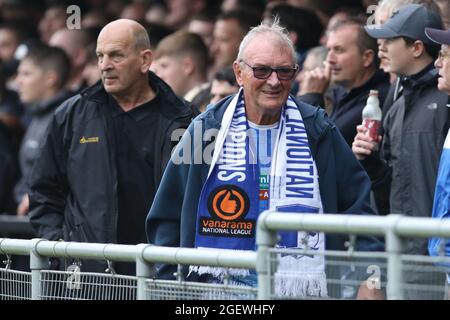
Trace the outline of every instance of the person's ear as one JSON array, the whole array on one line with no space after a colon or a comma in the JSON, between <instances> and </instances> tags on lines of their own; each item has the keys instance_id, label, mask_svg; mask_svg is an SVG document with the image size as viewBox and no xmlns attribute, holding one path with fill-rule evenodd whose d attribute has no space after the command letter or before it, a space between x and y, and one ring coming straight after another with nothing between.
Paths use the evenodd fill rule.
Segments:
<instances>
[{"instance_id":1,"label":"person's ear","mask_svg":"<svg viewBox=\"0 0 450 320\"><path fill-rule=\"evenodd\" d=\"M149 49L144 49L146 50L142 50L140 56L141 54L141 72L143 73L147 73L149 70L153 60L153 54L151 50Z\"/></svg>"},{"instance_id":2,"label":"person's ear","mask_svg":"<svg viewBox=\"0 0 450 320\"><path fill-rule=\"evenodd\" d=\"M56 89L58 86L59 77L58 76L56 72L57 71L51 70L45 72L44 77L45 84L47 88Z\"/></svg>"},{"instance_id":3,"label":"person's ear","mask_svg":"<svg viewBox=\"0 0 450 320\"><path fill-rule=\"evenodd\" d=\"M185 76L189 76L193 74L195 70L195 66L193 61L191 57L186 57L181 59L181 65L182 71Z\"/></svg>"},{"instance_id":4,"label":"person's ear","mask_svg":"<svg viewBox=\"0 0 450 320\"><path fill-rule=\"evenodd\" d=\"M418 58L422 56L422 55L425 51L425 47L423 42L419 40L416 40L413 45L413 54L414 58Z\"/></svg>"},{"instance_id":5,"label":"person's ear","mask_svg":"<svg viewBox=\"0 0 450 320\"><path fill-rule=\"evenodd\" d=\"M239 86L243 86L242 73L243 72L242 65L239 61L238 62L237 60L233 62L233 68L236 79L237 82Z\"/></svg>"},{"instance_id":6,"label":"person's ear","mask_svg":"<svg viewBox=\"0 0 450 320\"><path fill-rule=\"evenodd\" d=\"M298 38L298 33L294 31L289 31L289 37L294 45L294 47L297 43L299 36Z\"/></svg>"},{"instance_id":7,"label":"person's ear","mask_svg":"<svg viewBox=\"0 0 450 320\"><path fill-rule=\"evenodd\" d=\"M366 49L363 54L362 56L363 62L363 66L366 68L370 67L373 63L375 56L375 52L371 49Z\"/></svg>"}]
</instances>

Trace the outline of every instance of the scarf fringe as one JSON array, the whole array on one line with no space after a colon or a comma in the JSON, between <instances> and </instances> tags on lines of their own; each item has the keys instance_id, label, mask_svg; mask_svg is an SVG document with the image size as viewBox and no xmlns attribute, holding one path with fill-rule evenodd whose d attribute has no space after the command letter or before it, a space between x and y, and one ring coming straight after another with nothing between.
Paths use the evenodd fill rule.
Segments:
<instances>
[{"instance_id":1,"label":"scarf fringe","mask_svg":"<svg viewBox=\"0 0 450 320\"><path fill-rule=\"evenodd\" d=\"M283 256L278 256L279 262L277 271L275 274L275 292L277 296L288 297L327 297L327 288L326 275L323 268L323 256L317 255L311 257L305 256L299 257L291 255Z\"/></svg>"},{"instance_id":2,"label":"scarf fringe","mask_svg":"<svg viewBox=\"0 0 450 320\"><path fill-rule=\"evenodd\" d=\"M318 273L314 274L310 273L296 273L290 272L288 273L282 271L275 273L275 293L277 297L289 298L310 297L328 297L327 288L326 277L325 273Z\"/></svg>"},{"instance_id":3,"label":"scarf fringe","mask_svg":"<svg viewBox=\"0 0 450 320\"><path fill-rule=\"evenodd\" d=\"M238 277L243 277L247 276L251 273L248 269L228 268L213 267L205 266L190 266L189 271L189 275L193 272L199 274L197 275L209 274L213 276L222 281L224 280L225 276L226 275Z\"/></svg>"}]
</instances>

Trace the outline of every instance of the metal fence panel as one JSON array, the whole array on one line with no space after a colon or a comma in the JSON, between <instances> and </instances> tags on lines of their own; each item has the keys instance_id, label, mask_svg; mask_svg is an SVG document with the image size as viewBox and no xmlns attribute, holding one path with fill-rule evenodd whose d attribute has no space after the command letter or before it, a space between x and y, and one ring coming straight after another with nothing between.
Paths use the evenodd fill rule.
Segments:
<instances>
[{"instance_id":1,"label":"metal fence panel","mask_svg":"<svg viewBox=\"0 0 450 320\"><path fill-rule=\"evenodd\" d=\"M172 280L156 280L150 279L146 281L147 286L146 291L148 301L149 300L255 300L257 296L257 289L250 287L221 284L212 284Z\"/></svg>"},{"instance_id":2,"label":"metal fence panel","mask_svg":"<svg viewBox=\"0 0 450 320\"><path fill-rule=\"evenodd\" d=\"M402 288L404 299L409 300L442 300L447 298L448 291L446 288L446 273L449 270L444 267L442 262L438 263L435 258L426 256L410 255L401 255L403 280ZM447 266L450 265L450 259L442 259L440 261L447 260Z\"/></svg>"},{"instance_id":3,"label":"metal fence panel","mask_svg":"<svg viewBox=\"0 0 450 320\"><path fill-rule=\"evenodd\" d=\"M277 214L266 212L259 216L257 237L258 251L242 255L242 259L232 254L219 254L184 248L166 248L154 246L131 246L108 244L93 244L46 241L41 239L25 240L0 238L0 254L8 257L6 269L0 269L0 299L136 299L139 283L139 299L252 299L257 298L270 299L354 299L362 284L369 284L380 292L379 298L387 297L391 299L442 299L448 297L448 283L445 277L450 271L450 257L408 256L400 253L409 252L407 237L417 237L426 242L427 237L434 236L450 238L450 220L403 217L399 215L369 217L365 216L343 215ZM346 234L362 234L385 235L386 253L365 252L354 252L353 241L349 241L349 251L327 251L272 249L276 242L277 230L300 230L307 231L320 230L327 232ZM236 286L231 282L224 284L199 283L178 281L144 280L151 275L147 264L158 263L212 266L218 267L256 269L259 283L257 288ZM82 273L78 271L41 271L48 267L48 257L83 259L96 259L129 262L138 261L139 278L109 274ZM301 275L299 269L291 268L278 270L277 266L293 260L279 260L284 256L308 260L310 255L325 255L325 277L312 277L313 281L305 281L301 278L309 273L305 270ZM11 265L10 255L30 256L32 273L10 270ZM294 282L295 286L285 285L296 290L284 290L283 283L286 279ZM316 295L318 283L321 290L322 296Z\"/></svg>"},{"instance_id":4,"label":"metal fence panel","mask_svg":"<svg viewBox=\"0 0 450 320\"><path fill-rule=\"evenodd\" d=\"M268 261L273 285L270 297L272 299L356 299L360 285L367 285L364 281L368 279L368 284L372 288L380 289L383 295L379 295L378 298L383 298L386 285L386 280L384 276L386 273L386 254L381 252L326 251L320 252L308 249L287 249L275 248L270 250L269 261ZM312 255L317 255L324 256L325 264L325 274L326 288L319 289L319 285L313 287L311 282L303 282L301 278L306 279L307 275L300 273L297 270L278 272L278 269L281 257L289 256L299 261L311 259ZM283 282L298 282L297 287L293 290L282 290Z\"/></svg>"},{"instance_id":5,"label":"metal fence panel","mask_svg":"<svg viewBox=\"0 0 450 320\"><path fill-rule=\"evenodd\" d=\"M31 273L2 268L0 271L0 300L31 300Z\"/></svg>"},{"instance_id":6,"label":"metal fence panel","mask_svg":"<svg viewBox=\"0 0 450 320\"><path fill-rule=\"evenodd\" d=\"M42 291L40 299L45 300L136 300L137 278L132 276L128 276L96 273L78 273L58 271L42 271L40 280Z\"/></svg>"},{"instance_id":7,"label":"metal fence panel","mask_svg":"<svg viewBox=\"0 0 450 320\"><path fill-rule=\"evenodd\" d=\"M379 289L373 297L380 299L387 299L386 285L389 280L387 273L387 253L381 252L326 251L322 252L315 252L311 250L297 249L271 249L269 264L273 285L270 299L364 299L364 295L357 296L359 288L363 285L368 286L372 289ZM400 255L402 264L400 267L403 280L400 286L405 300L441 300L450 298L446 274L449 270L450 262L450 257L434 257L419 255ZM292 296L281 295L277 287L277 272L280 256L287 254L302 259L308 259L308 255L316 254L325 255L326 269L327 294L323 296L313 295L302 293ZM293 280L302 276L297 273L283 274Z\"/></svg>"}]
</instances>

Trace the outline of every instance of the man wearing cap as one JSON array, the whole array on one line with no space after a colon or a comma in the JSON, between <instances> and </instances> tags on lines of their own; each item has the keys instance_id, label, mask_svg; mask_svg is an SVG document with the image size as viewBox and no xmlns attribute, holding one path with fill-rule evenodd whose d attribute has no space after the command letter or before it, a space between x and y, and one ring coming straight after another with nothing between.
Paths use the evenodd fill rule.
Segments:
<instances>
[{"instance_id":1,"label":"man wearing cap","mask_svg":"<svg viewBox=\"0 0 450 320\"><path fill-rule=\"evenodd\" d=\"M437 178L436 185L433 207L432 217L440 219L450 217L450 203L448 200L450 196L450 130L446 138L441 156ZM450 43L450 29L445 31L437 29L426 28L425 33L431 40L441 45L441 49L438 58L434 63L439 72L438 89L450 95L450 51L449 47ZM446 240L445 245L440 238L432 238L428 244L429 254L433 256L440 256L440 247L444 248L445 255L450 257L450 242ZM447 272L447 283L450 283L450 276ZM447 288L447 299L450 295L450 292ZM448 103L446 107L450 106Z\"/></svg>"},{"instance_id":2,"label":"man wearing cap","mask_svg":"<svg viewBox=\"0 0 450 320\"><path fill-rule=\"evenodd\" d=\"M366 129L362 126L357 127L358 132L352 145L353 152L363 165L371 178L373 191L377 194L390 187L389 198L390 213L399 213L414 217L431 216L434 190L439 160L448 126L447 94L437 90L438 73L433 64L439 49L425 34L425 27L442 28L442 23L438 14L422 5L407 5L394 12L389 20L382 25L365 27L370 36L378 39L380 49L384 50L386 54L387 71L396 73L401 79L403 90L400 96L388 110L383 121L384 135L374 142L366 133ZM404 273L405 283L430 285L430 278L439 278L426 272L419 273L417 264L413 264L413 270ZM427 255L427 239L414 239L406 243L404 253ZM428 291L406 290L405 299L432 299L438 298ZM381 145L378 150L379 141Z\"/></svg>"}]
</instances>

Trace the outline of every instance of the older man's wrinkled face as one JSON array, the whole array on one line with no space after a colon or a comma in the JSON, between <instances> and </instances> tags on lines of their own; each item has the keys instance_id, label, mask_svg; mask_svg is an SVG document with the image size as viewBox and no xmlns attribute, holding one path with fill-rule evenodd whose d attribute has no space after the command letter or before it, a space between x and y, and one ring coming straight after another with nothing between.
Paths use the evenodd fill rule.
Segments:
<instances>
[{"instance_id":1,"label":"older man's wrinkled face","mask_svg":"<svg viewBox=\"0 0 450 320\"><path fill-rule=\"evenodd\" d=\"M259 67L282 68L285 70L289 70L295 67L292 52L286 44L282 42L279 37L269 34L261 34L252 39L243 53L243 61L237 61L233 64L238 84L244 88L245 103L248 120L258 124L269 124L274 123L279 120L280 111L287 100L295 75L294 71L291 79L281 79L277 72L272 72L267 79L260 79L256 77L252 68Z\"/></svg>"},{"instance_id":2,"label":"older man's wrinkled face","mask_svg":"<svg viewBox=\"0 0 450 320\"><path fill-rule=\"evenodd\" d=\"M101 72L101 78L106 91L114 95L124 95L128 94L133 86L142 75L140 54L134 45L130 32L127 30L112 32L113 30L108 30L99 34L97 42L97 46L96 50L98 58L98 65Z\"/></svg>"},{"instance_id":3,"label":"older man's wrinkled face","mask_svg":"<svg viewBox=\"0 0 450 320\"><path fill-rule=\"evenodd\" d=\"M439 72L438 87L438 89L450 95L450 50L449 46L445 45L442 45L441 48L440 55L439 53L439 58L436 60L435 65Z\"/></svg>"}]
</instances>

